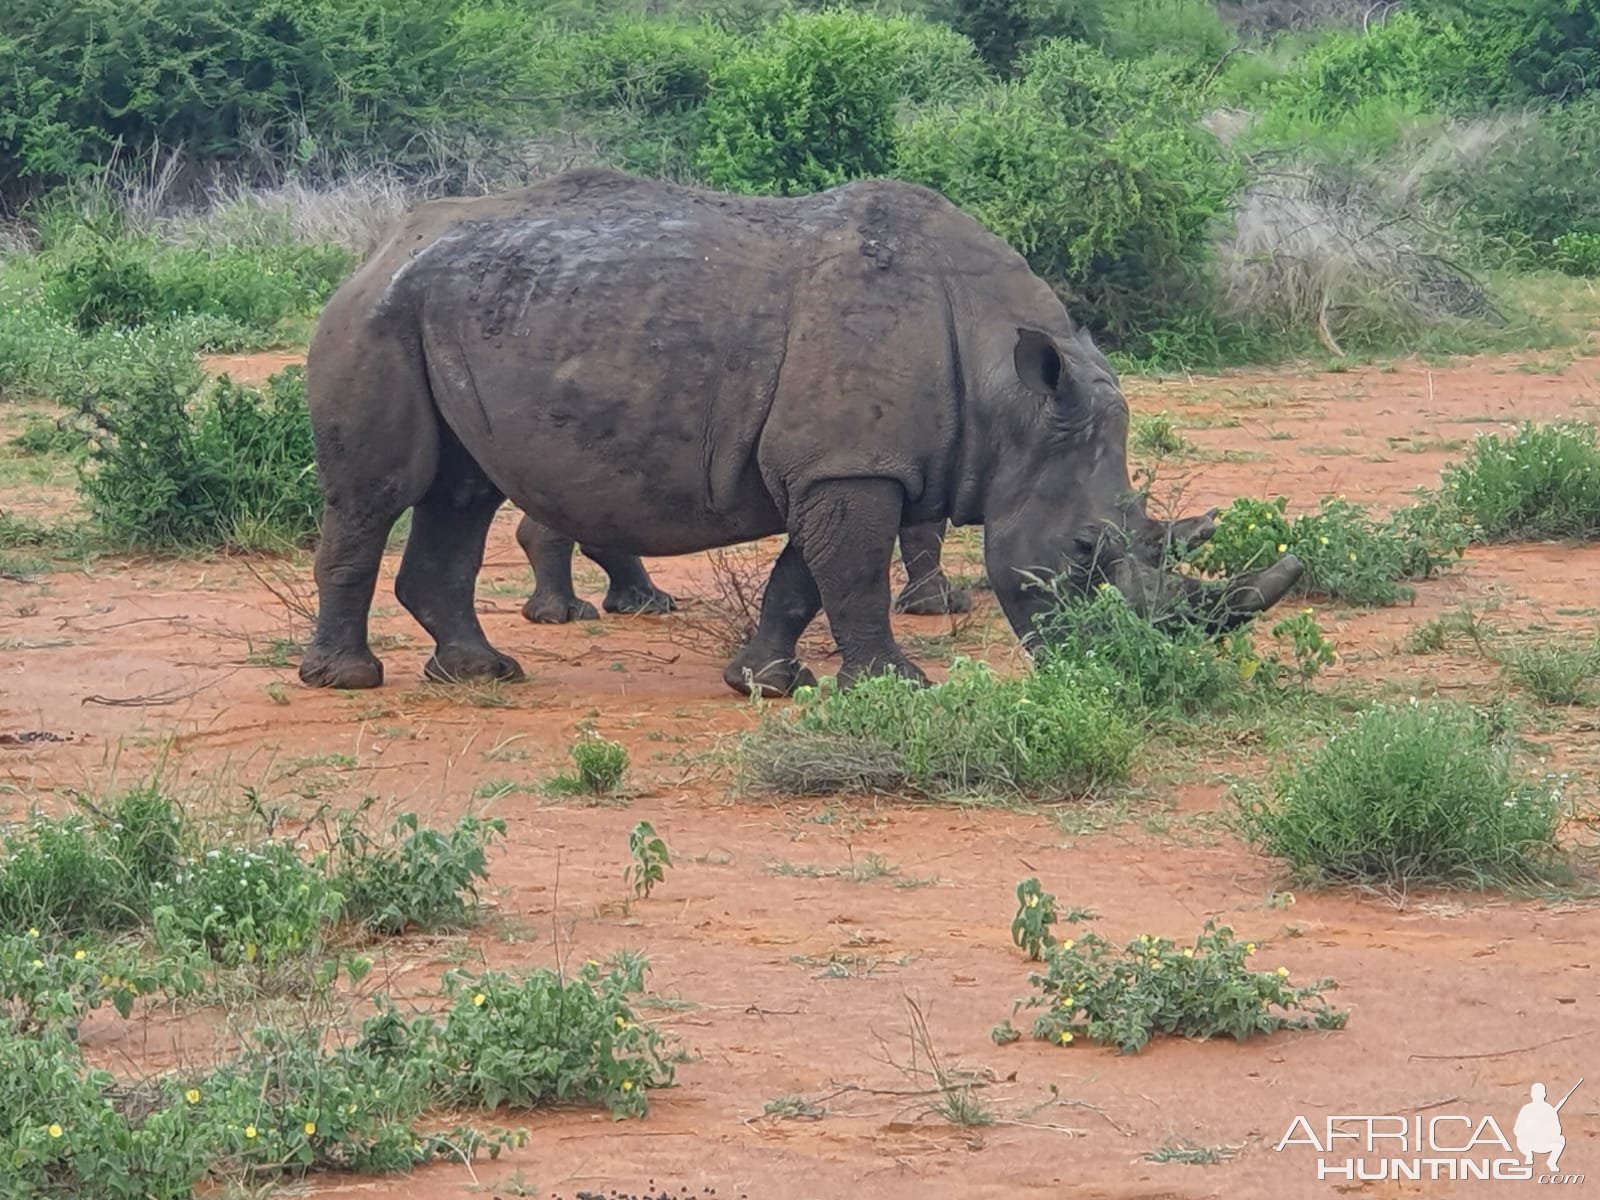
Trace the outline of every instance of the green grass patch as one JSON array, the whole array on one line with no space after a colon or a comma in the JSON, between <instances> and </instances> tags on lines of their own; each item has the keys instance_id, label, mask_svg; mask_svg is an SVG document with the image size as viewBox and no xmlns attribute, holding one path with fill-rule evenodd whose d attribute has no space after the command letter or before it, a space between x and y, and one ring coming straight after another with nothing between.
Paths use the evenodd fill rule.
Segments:
<instances>
[{"instance_id":1,"label":"green grass patch","mask_svg":"<svg viewBox=\"0 0 1600 1200\"><path fill-rule=\"evenodd\" d=\"M1600 452L1593 424L1581 421L1563 421L1546 424L1523 423L1512 436L1480 435L1462 462L1446 467L1441 476L1440 496L1470 520L1476 539L1486 542L1593 537L1600 529Z\"/></svg>"}]
</instances>

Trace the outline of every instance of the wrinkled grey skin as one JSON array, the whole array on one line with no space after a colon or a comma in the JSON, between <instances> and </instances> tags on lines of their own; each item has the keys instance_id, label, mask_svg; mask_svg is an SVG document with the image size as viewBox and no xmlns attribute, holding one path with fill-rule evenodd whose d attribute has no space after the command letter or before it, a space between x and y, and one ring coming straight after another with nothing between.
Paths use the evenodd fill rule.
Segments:
<instances>
[{"instance_id":1,"label":"wrinkled grey skin","mask_svg":"<svg viewBox=\"0 0 1600 1200\"><path fill-rule=\"evenodd\" d=\"M1050 599L1027 585L1027 573L1066 574L1077 586L1110 577L1141 610L1158 616L1176 602L1223 632L1281 599L1303 569L1290 555L1253 576L1211 586L1169 575L1161 554L1173 528L1151 520L1130 485L1126 457L1128 409L1113 372L1018 253L936 193L894 180L861 181L799 199L724 195L584 169L512 194L422 205L325 306L307 356L307 397L325 506L317 558L318 625L299 672L309 685L360 689L381 684L384 670L368 645L368 617L387 533L408 506L414 511L395 594L436 642L425 672L431 679L520 678L521 667L488 643L473 604L488 528L505 498L546 528L625 555L674 556L788 533L768 581L756 632L723 674L734 690L784 694L813 677L796 659L797 639L822 610L841 653L840 685L883 671L925 681L890 631L889 564L901 525L940 521L984 527L986 573L1013 631L1026 638Z\"/></svg>"},{"instance_id":2,"label":"wrinkled grey skin","mask_svg":"<svg viewBox=\"0 0 1600 1200\"><path fill-rule=\"evenodd\" d=\"M576 595L570 566L575 541L546 528L524 515L515 536L529 560L536 586L522 608L523 617L532 623L550 624L598 620L596 607ZM901 555L909 580L893 605L896 612L924 615L956 614L971 611L971 594L950 584L941 566L944 521L905 526L900 532ZM676 610L676 598L656 587L639 558L585 545L581 552L608 575L608 589L601 605L607 613L660 614Z\"/></svg>"}]
</instances>

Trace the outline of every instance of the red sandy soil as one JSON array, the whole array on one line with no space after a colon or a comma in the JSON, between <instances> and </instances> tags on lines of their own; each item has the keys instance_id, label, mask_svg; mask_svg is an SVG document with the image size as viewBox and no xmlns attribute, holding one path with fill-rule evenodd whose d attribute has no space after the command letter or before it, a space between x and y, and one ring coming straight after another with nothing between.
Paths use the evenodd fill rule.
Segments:
<instances>
[{"instance_id":1,"label":"red sandy soil","mask_svg":"<svg viewBox=\"0 0 1600 1200\"><path fill-rule=\"evenodd\" d=\"M5 815L137 778L161 758L173 787L226 802L247 785L302 812L374 793L439 822L474 808L506 819L509 845L492 862L496 919L470 937L404 943L377 972L404 996L426 995L445 961L517 970L638 949L650 957L652 991L687 1003L642 1010L688 1050L675 1088L655 1094L647 1118L620 1122L587 1110L527 1116L531 1144L492 1163L430 1169L407 1179L314 1179L316 1196L451 1198L659 1190L767 1200L870 1196L1199 1198L1506 1195L1535 1184L1319 1183L1310 1150L1273 1150L1297 1114L1492 1114L1507 1133L1534 1080L1558 1098L1582 1074L1589 1079L1563 1111L1564 1169L1600 1178L1599 915L1589 905L1461 894L1402 899L1302 891L1291 908L1268 904L1283 884L1276 868L1204 819L1227 805L1227 776L1258 774L1269 761L1259 746L1220 745L1193 763L1142 763L1129 804L1104 804L1092 818L843 798L803 801L741 796L708 753L756 718L720 681L721 658L675 618L603 618L596 626L531 627L518 614L529 581L508 508L495 525L480 591L489 636L529 669L528 684L470 694L423 687L424 634L392 600L393 553L376 600L389 682L378 692L340 694L302 689L290 667L248 665L247 656L308 632L252 571L314 599L307 563L94 560L86 569L0 583L0 732L48 731L69 740L0 749ZM1590 411L1600 398L1597 359L1541 370L1513 360L1129 383L1135 413L1168 408L1203 455L1162 466L1157 490L1181 478L1184 510L1280 491L1305 508L1330 493L1386 508L1428 483L1476 431ZM1027 991L1028 966L1008 938L1016 882L1034 874L1065 903L1097 909L1103 934L1192 936L1209 916L1262 944L1255 963L1289 968L1296 983L1331 975L1350 1017L1346 1030L1202 1044L1162 1038L1132 1057L1094 1046L995 1045L988 1035ZM1503 627L1593 626L1600 548L1529 546L1472 552L1466 567L1420 586L1414 607L1318 611L1342 655L1330 678L1395 681L1420 693L1492 695L1494 670L1472 654L1408 654L1407 632L1466 602ZM598 807L540 795L583 720L629 747L635 793L625 803ZM913 1072L907 998L919 1004L944 1067L979 1072L994 1125L962 1129L929 1112L929 1077ZM649 819L671 846L675 864L650 899L622 907L628 830ZM1595 722L1578 709L1540 740L1589 792L1596 774ZM187 1035L167 1026L151 1039L108 1021L86 1030L97 1054L172 1057ZM1012 648L986 592L958 647L1012 665ZM953 651L947 619L897 618L897 627L936 675ZM706 596L712 582L706 558L650 561L658 582L683 597ZM830 871L878 855L900 873L865 881L772 873L774 863ZM1182 1143L1234 1151L1217 1165L1150 1162L1145 1155ZM253 383L293 359L272 354L211 364ZM820 1106L820 1120L764 1117L767 1101L798 1094ZM976 571L976 536L951 540L956 570ZM583 566L580 590L598 601L599 575Z\"/></svg>"}]
</instances>

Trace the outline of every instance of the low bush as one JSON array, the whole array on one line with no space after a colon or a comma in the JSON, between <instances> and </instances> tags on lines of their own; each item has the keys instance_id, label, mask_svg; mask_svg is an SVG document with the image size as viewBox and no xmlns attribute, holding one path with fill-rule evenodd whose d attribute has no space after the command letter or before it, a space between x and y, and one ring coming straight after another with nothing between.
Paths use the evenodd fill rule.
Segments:
<instances>
[{"instance_id":1,"label":"low bush","mask_svg":"<svg viewBox=\"0 0 1600 1200\"><path fill-rule=\"evenodd\" d=\"M1516 643L1495 654L1508 678L1544 703L1554 705L1577 705L1594 703L1596 699L1595 682L1600 675L1600 640L1590 638Z\"/></svg>"},{"instance_id":2,"label":"low bush","mask_svg":"<svg viewBox=\"0 0 1600 1200\"><path fill-rule=\"evenodd\" d=\"M1528 783L1502 730L1477 710L1457 703L1375 705L1313 752L1277 772L1270 794L1240 801L1240 829L1250 841L1307 879L1400 888L1421 884L1492 886L1552 879L1563 870L1556 836L1563 816L1565 776Z\"/></svg>"},{"instance_id":3,"label":"low bush","mask_svg":"<svg viewBox=\"0 0 1600 1200\"><path fill-rule=\"evenodd\" d=\"M1288 639L1292 667L1274 653L1257 649L1254 632L1248 626L1218 640L1197 626L1180 622L1161 625L1139 614L1115 588L1104 584L1087 598L1058 593L1056 604L1035 623L1040 641L1035 660L1095 674L1113 692L1118 710L1147 717L1163 714L1186 714L1248 704L1263 696L1282 696L1282 685L1292 676L1306 683L1336 656L1309 610L1278 622L1271 630L1273 639Z\"/></svg>"},{"instance_id":4,"label":"low bush","mask_svg":"<svg viewBox=\"0 0 1600 1200\"><path fill-rule=\"evenodd\" d=\"M925 689L893 675L864 679L842 693L830 679L797 694L791 710L767 718L740 742L740 759L752 784L776 792L808 794L848 791L908 792L933 798L981 793L1024 794L1046 798L1080 795L1125 776L1139 738L1103 675L1065 665L1043 667L1020 679L1002 679L981 663L957 659L946 682Z\"/></svg>"},{"instance_id":5,"label":"low bush","mask_svg":"<svg viewBox=\"0 0 1600 1200\"><path fill-rule=\"evenodd\" d=\"M575 767L574 773L552 777L549 787L557 793L570 793L600 796L613 795L620 791L628 768L629 757L625 747L586 729L582 731L578 740L567 749Z\"/></svg>"},{"instance_id":6,"label":"low bush","mask_svg":"<svg viewBox=\"0 0 1600 1200\"><path fill-rule=\"evenodd\" d=\"M476 885L487 877L488 848L505 833L504 821L464 817L449 831L421 827L415 814L402 814L391 825L385 838L374 837L364 826L365 807L340 815L335 843L337 859L333 882L345 898L344 916L369 929L391 937L413 928L434 930L467 926L476 918Z\"/></svg>"},{"instance_id":7,"label":"low bush","mask_svg":"<svg viewBox=\"0 0 1600 1200\"><path fill-rule=\"evenodd\" d=\"M1296 592L1364 606L1388 605L1412 598L1414 592L1402 582L1427 578L1460 558L1469 539L1468 530L1449 510L1436 504L1420 504L1401 509L1385 521L1374 520L1364 506L1340 498L1324 498L1316 512L1288 517L1286 497L1269 501L1238 499L1218 516L1216 534L1191 555L1192 564L1204 572L1228 576L1269 565L1286 551L1295 554L1306 567Z\"/></svg>"},{"instance_id":8,"label":"low bush","mask_svg":"<svg viewBox=\"0 0 1600 1200\"><path fill-rule=\"evenodd\" d=\"M272 377L264 393L232 384L226 377L207 389L193 361L179 362L157 356L119 380L99 382L80 402L97 424L97 435L80 484L96 523L109 540L120 545L159 548L277 548L308 543L319 526L322 505L301 368L292 366Z\"/></svg>"},{"instance_id":9,"label":"low bush","mask_svg":"<svg viewBox=\"0 0 1600 1200\"><path fill-rule=\"evenodd\" d=\"M1342 1029L1348 1014L1325 1003L1322 992L1338 985L1326 979L1304 986L1291 985L1285 967L1269 971L1252 970L1246 960L1257 951L1253 943L1239 943L1230 928L1208 920L1201 934L1183 948L1169 939L1143 935L1121 947L1091 931L1050 944L1041 951L1046 968L1028 977L1037 994L1017 1002L1015 1010L1043 1008L1032 1028L1034 1038L1067 1047L1081 1040L1115 1046L1123 1054L1141 1051L1156 1034L1205 1039L1224 1034L1238 1041L1287 1029ZM1094 914L1068 913L1067 920L1075 923Z\"/></svg>"},{"instance_id":10,"label":"low bush","mask_svg":"<svg viewBox=\"0 0 1600 1200\"><path fill-rule=\"evenodd\" d=\"M1590 537L1600 531L1600 452L1593 424L1580 421L1561 421L1548 424L1523 423L1513 436L1480 434L1462 462L1446 466L1441 477L1440 497L1461 512L1472 524L1474 536L1483 542Z\"/></svg>"}]
</instances>

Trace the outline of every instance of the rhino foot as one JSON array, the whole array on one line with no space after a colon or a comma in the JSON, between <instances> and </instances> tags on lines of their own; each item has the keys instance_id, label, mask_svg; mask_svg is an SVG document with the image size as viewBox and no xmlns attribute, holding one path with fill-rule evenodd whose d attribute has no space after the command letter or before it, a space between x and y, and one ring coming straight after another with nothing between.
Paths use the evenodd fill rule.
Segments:
<instances>
[{"instance_id":1,"label":"rhino foot","mask_svg":"<svg viewBox=\"0 0 1600 1200\"><path fill-rule=\"evenodd\" d=\"M536 591L522 607L522 616L530 622L541 624L562 624L580 621L598 621L599 613L591 603L575 598L565 600L541 595Z\"/></svg>"},{"instance_id":2,"label":"rhino foot","mask_svg":"<svg viewBox=\"0 0 1600 1200\"><path fill-rule=\"evenodd\" d=\"M608 591L603 601L604 610L609 613L658 615L676 611L677 605L673 596L652 586L647 588L639 587L627 587Z\"/></svg>"},{"instance_id":3,"label":"rhino foot","mask_svg":"<svg viewBox=\"0 0 1600 1200\"><path fill-rule=\"evenodd\" d=\"M724 669L724 679L728 686L740 695L749 696L757 690L764 699L791 696L799 687L814 687L817 683L815 675L796 659L779 659L762 663L755 661L755 656L743 653Z\"/></svg>"},{"instance_id":4,"label":"rhino foot","mask_svg":"<svg viewBox=\"0 0 1600 1200\"><path fill-rule=\"evenodd\" d=\"M431 681L441 683L459 683L473 681L491 681L518 682L526 678L523 670L515 659L487 647L476 649L446 646L429 659L424 669L424 676Z\"/></svg>"},{"instance_id":5,"label":"rhino foot","mask_svg":"<svg viewBox=\"0 0 1600 1200\"><path fill-rule=\"evenodd\" d=\"M927 676L916 664L897 650L888 655L881 655L865 661L847 661L842 665L837 677L840 688L847 689L863 679L884 675L894 675L926 687L930 682Z\"/></svg>"},{"instance_id":6,"label":"rhino foot","mask_svg":"<svg viewBox=\"0 0 1600 1200\"><path fill-rule=\"evenodd\" d=\"M369 651L363 654L322 652L313 646L304 656L298 670L299 678L309 687L345 690L361 690L378 688L383 684L384 671L381 661Z\"/></svg>"},{"instance_id":7,"label":"rhino foot","mask_svg":"<svg viewBox=\"0 0 1600 1200\"><path fill-rule=\"evenodd\" d=\"M973 600L970 593L963 589L956 588L940 575L913 583L908 583L894 603L894 612L915 615L947 615L971 612Z\"/></svg>"}]
</instances>

